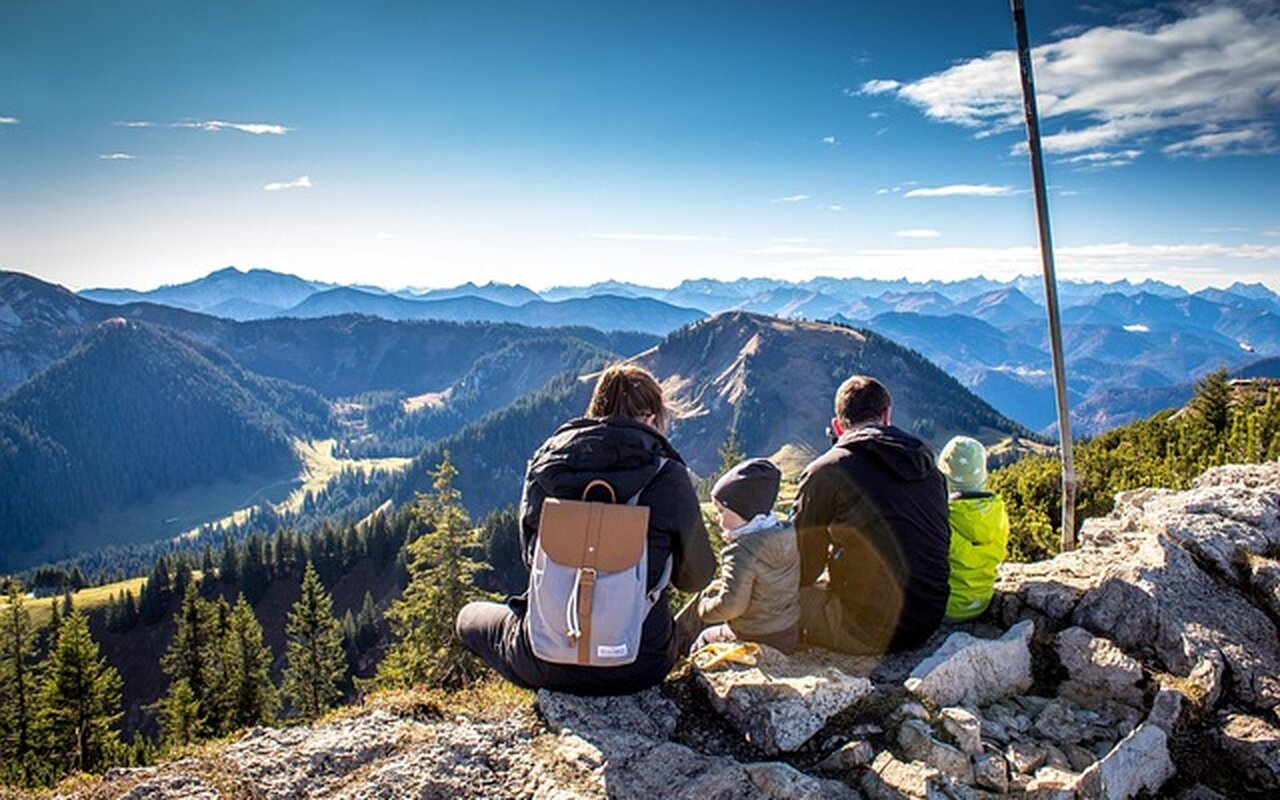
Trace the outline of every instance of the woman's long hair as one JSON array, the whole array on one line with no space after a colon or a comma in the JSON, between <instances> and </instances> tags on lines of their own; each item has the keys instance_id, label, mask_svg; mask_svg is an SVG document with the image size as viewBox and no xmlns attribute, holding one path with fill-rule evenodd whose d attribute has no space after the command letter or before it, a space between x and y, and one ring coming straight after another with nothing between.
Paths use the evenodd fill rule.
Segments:
<instances>
[{"instance_id":1,"label":"woman's long hair","mask_svg":"<svg viewBox=\"0 0 1280 800\"><path fill-rule=\"evenodd\" d=\"M643 368L632 364L619 364L607 368L599 377L587 410L587 417L604 418L618 416L640 421L652 414L656 428L666 430L668 416L661 388L653 375Z\"/></svg>"}]
</instances>

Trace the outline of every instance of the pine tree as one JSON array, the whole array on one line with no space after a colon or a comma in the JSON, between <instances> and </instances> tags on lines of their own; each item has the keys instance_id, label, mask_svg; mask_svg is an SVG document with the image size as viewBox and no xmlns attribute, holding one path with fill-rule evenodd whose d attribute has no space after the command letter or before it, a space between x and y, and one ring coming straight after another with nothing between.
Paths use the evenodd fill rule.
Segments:
<instances>
[{"instance_id":1,"label":"pine tree","mask_svg":"<svg viewBox=\"0 0 1280 800\"><path fill-rule=\"evenodd\" d=\"M223 539L218 571L219 580L223 583L234 585L239 581L239 553L234 540L230 535L226 535Z\"/></svg>"},{"instance_id":2,"label":"pine tree","mask_svg":"<svg viewBox=\"0 0 1280 800\"><path fill-rule=\"evenodd\" d=\"M0 764L4 765L0 778L8 783L15 778L27 786L32 782L32 763L35 752L34 723L39 711L35 689L37 682L35 670L35 633L19 584L11 581L0 624Z\"/></svg>"},{"instance_id":3,"label":"pine tree","mask_svg":"<svg viewBox=\"0 0 1280 800\"><path fill-rule=\"evenodd\" d=\"M43 666L43 682L39 725L54 766L62 772L99 770L107 765L111 754L120 749L118 734L114 727L121 716L121 680L115 668L107 664L89 631L88 621L84 613L74 612L62 622L56 646L49 654Z\"/></svg>"},{"instance_id":4,"label":"pine tree","mask_svg":"<svg viewBox=\"0 0 1280 800\"><path fill-rule=\"evenodd\" d=\"M202 738L204 730L204 722L199 700L187 681L181 678L174 681L165 696L154 705L158 712L162 738L161 742L164 749L175 749L196 743Z\"/></svg>"},{"instance_id":5,"label":"pine tree","mask_svg":"<svg viewBox=\"0 0 1280 800\"><path fill-rule=\"evenodd\" d=\"M174 703L180 705L174 694L179 691L190 691L197 703L199 716L191 727L195 738L217 732L218 725L215 693L222 688L217 681L216 661L220 655L212 604L200 598L196 587L189 585L180 607L175 616L176 630L167 650L161 659L161 667L171 680L169 691L159 705L166 716L173 712Z\"/></svg>"},{"instance_id":6,"label":"pine tree","mask_svg":"<svg viewBox=\"0 0 1280 800\"><path fill-rule=\"evenodd\" d=\"M288 638L286 654L287 662L284 674L283 691L306 720L314 720L331 707L342 695L339 685L345 678L347 669L340 624L333 615L331 598L325 590L313 565L308 561L302 580L300 597L289 612L286 633Z\"/></svg>"},{"instance_id":7,"label":"pine tree","mask_svg":"<svg viewBox=\"0 0 1280 800\"><path fill-rule=\"evenodd\" d=\"M227 726L229 730L270 723L274 718L279 702L275 688L270 680L271 650L263 643L263 630L248 602L241 594L231 612L229 630L225 639L223 660L227 670L227 695L230 701Z\"/></svg>"},{"instance_id":8,"label":"pine tree","mask_svg":"<svg viewBox=\"0 0 1280 800\"><path fill-rule=\"evenodd\" d=\"M470 556L479 548L478 530L473 529L454 484L457 473L446 452L433 480L433 496L418 499L417 509L432 530L406 545L410 581L402 597L393 602L385 615L396 641L379 667L375 686L412 686L417 684L455 686L466 684L479 674L480 664L454 636L454 620L464 604L485 595L474 587L474 575L484 567Z\"/></svg>"},{"instance_id":9,"label":"pine tree","mask_svg":"<svg viewBox=\"0 0 1280 800\"><path fill-rule=\"evenodd\" d=\"M741 449L735 428L730 428L725 440L718 450L720 461L716 474L717 478L725 474L733 467L745 459L746 455Z\"/></svg>"},{"instance_id":10,"label":"pine tree","mask_svg":"<svg viewBox=\"0 0 1280 800\"><path fill-rule=\"evenodd\" d=\"M1208 424L1216 435L1220 435L1226 430L1230 420L1231 392L1227 370L1223 369L1209 374L1196 382L1196 393L1190 403L1190 408Z\"/></svg>"}]
</instances>

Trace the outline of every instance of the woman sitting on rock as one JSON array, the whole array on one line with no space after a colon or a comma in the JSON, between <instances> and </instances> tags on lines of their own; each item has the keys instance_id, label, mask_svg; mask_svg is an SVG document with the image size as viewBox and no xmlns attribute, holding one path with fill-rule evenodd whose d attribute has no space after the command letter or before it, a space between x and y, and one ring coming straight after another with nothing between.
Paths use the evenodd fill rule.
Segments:
<instances>
[{"instance_id":1,"label":"woman sitting on rock","mask_svg":"<svg viewBox=\"0 0 1280 800\"><path fill-rule=\"evenodd\" d=\"M473 602L460 611L455 628L461 641L509 681L520 686L587 695L613 695L635 692L660 683L677 659L676 639L666 591L668 583L690 593L701 590L713 576L715 565L692 480L682 458L665 437L667 413L662 391L652 375L636 365L619 365L605 370L598 380L585 417L565 423L538 450L529 463L520 510L522 556L532 574L530 591L505 603ZM633 645L626 638L627 619L634 619ZM634 546L621 544L624 534L637 537ZM547 524L546 538L540 542L540 526ZM634 562L632 570L616 568Z\"/></svg>"}]
</instances>

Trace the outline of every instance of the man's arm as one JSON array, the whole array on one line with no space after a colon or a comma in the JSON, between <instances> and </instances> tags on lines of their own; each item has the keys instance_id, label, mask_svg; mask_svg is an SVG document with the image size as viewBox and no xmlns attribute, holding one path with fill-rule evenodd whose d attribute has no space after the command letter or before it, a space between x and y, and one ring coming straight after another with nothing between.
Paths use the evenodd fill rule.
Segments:
<instances>
[{"instance_id":1,"label":"man's arm","mask_svg":"<svg viewBox=\"0 0 1280 800\"><path fill-rule=\"evenodd\" d=\"M807 469L801 479L793 512L793 520L797 534L797 542L800 554L800 586L811 586L826 568L830 541L829 525L835 516L835 488L828 476L832 467L812 469L811 464L811 471Z\"/></svg>"}]
</instances>

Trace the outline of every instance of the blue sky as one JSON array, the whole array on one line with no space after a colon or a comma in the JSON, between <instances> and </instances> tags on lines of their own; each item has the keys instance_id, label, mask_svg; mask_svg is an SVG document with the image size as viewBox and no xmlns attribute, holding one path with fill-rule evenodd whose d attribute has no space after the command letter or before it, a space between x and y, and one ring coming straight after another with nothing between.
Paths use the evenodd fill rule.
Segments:
<instances>
[{"instance_id":1,"label":"blue sky","mask_svg":"<svg viewBox=\"0 0 1280 800\"><path fill-rule=\"evenodd\" d=\"M388 2L10 2L0 3L0 265L71 286L152 286L191 279L225 265L279 269L322 280L401 287L497 280L543 287L613 278L668 286L688 277L851 275L914 278L1005 277L1038 269L1034 223L1007 2L826 3ZM1258 279L1280 289L1280 12L1274 2L1072 3L1029 0L1059 264L1065 278L1162 278L1192 286Z\"/></svg>"}]
</instances>

